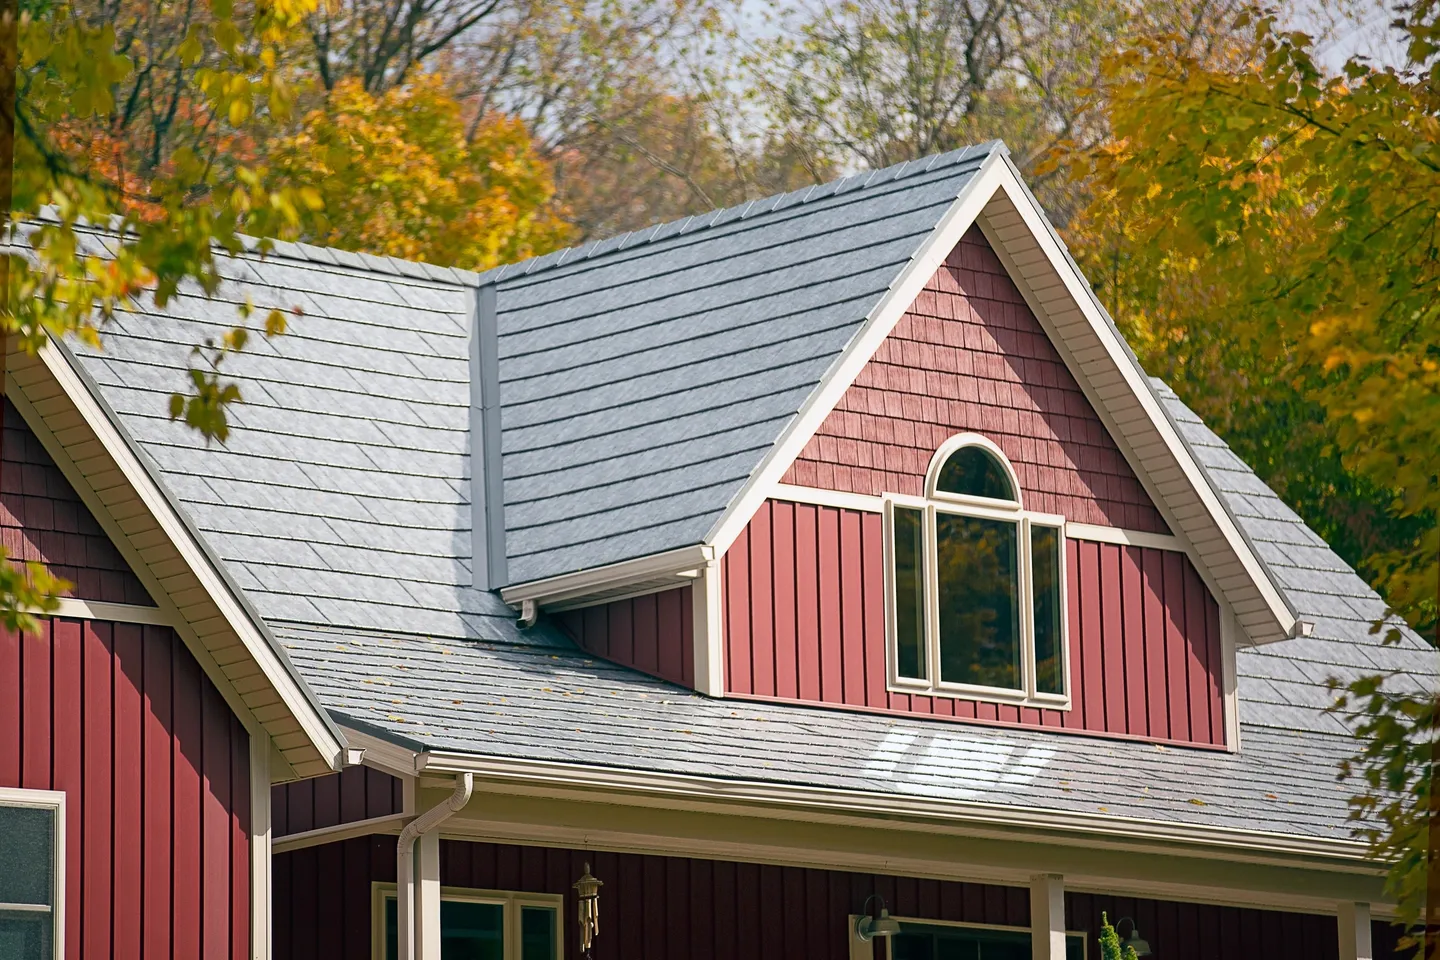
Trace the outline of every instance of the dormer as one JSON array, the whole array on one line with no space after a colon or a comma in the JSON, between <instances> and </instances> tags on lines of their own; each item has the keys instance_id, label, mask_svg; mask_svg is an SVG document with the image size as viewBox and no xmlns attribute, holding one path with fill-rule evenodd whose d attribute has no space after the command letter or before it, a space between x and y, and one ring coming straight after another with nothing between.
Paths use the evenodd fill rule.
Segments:
<instances>
[{"instance_id":1,"label":"dormer","mask_svg":"<svg viewBox=\"0 0 1440 960\"><path fill-rule=\"evenodd\" d=\"M585 650L714 696L818 704L842 710L930 716L950 722L1017 725L1210 749L1238 747L1234 650L1304 631L1002 151L989 145L634 235L480 277L495 293L511 583L501 595L529 616L550 612Z\"/></svg>"}]
</instances>

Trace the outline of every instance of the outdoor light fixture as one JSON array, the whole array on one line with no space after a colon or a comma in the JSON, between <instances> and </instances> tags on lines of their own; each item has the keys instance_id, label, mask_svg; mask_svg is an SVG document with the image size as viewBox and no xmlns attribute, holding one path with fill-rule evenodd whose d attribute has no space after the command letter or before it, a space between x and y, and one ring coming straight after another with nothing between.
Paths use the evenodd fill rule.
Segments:
<instances>
[{"instance_id":1,"label":"outdoor light fixture","mask_svg":"<svg viewBox=\"0 0 1440 960\"><path fill-rule=\"evenodd\" d=\"M590 864L585 862L582 877L573 885L578 897L578 917L580 928L580 949L587 957L594 939L598 934L598 905L599 889L604 883L592 876Z\"/></svg>"},{"instance_id":2,"label":"outdoor light fixture","mask_svg":"<svg viewBox=\"0 0 1440 960\"><path fill-rule=\"evenodd\" d=\"M883 897L872 894L862 906L862 915L856 920L856 935L863 942L868 942L876 938L887 938L900 933L900 924L890 916ZM871 918L869 910L871 902L877 900L880 904L879 918Z\"/></svg>"},{"instance_id":3,"label":"outdoor light fixture","mask_svg":"<svg viewBox=\"0 0 1440 960\"><path fill-rule=\"evenodd\" d=\"M1134 951L1136 957L1148 957L1153 954L1149 943L1138 934L1138 927L1135 920L1129 917L1124 917L1115 923L1117 934L1121 924L1127 921L1131 923L1131 931L1129 937L1122 941L1122 949L1127 947Z\"/></svg>"}]
</instances>

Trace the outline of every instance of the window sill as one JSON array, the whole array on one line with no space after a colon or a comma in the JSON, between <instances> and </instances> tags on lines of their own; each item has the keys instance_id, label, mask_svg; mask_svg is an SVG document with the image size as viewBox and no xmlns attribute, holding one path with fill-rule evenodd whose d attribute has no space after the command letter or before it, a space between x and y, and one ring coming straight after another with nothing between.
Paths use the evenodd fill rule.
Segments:
<instances>
[{"instance_id":1,"label":"window sill","mask_svg":"<svg viewBox=\"0 0 1440 960\"><path fill-rule=\"evenodd\" d=\"M987 687L973 687L956 684L932 684L924 682L907 683L893 680L886 686L889 693L1000 704L1019 707L1067 712L1072 709L1072 699L1068 697L1042 694L1031 696L1023 692Z\"/></svg>"}]
</instances>

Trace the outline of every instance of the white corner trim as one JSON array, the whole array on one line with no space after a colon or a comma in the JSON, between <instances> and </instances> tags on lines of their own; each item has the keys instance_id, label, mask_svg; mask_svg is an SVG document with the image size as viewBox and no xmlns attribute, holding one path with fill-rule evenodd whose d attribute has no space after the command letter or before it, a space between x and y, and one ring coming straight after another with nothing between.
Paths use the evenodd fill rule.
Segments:
<instances>
[{"instance_id":1,"label":"white corner trim","mask_svg":"<svg viewBox=\"0 0 1440 960\"><path fill-rule=\"evenodd\" d=\"M157 607L79 599L80 598L59 598L59 604L56 610L47 612L37 610L31 611L37 615L63 617L73 619L86 619L173 627L176 621L169 611Z\"/></svg>"},{"instance_id":2,"label":"white corner trim","mask_svg":"<svg viewBox=\"0 0 1440 960\"><path fill-rule=\"evenodd\" d=\"M692 595L694 683L698 692L713 697L724 697L725 691L724 657L725 647L722 612L721 565L720 560L710 560L701 570Z\"/></svg>"},{"instance_id":3,"label":"white corner trim","mask_svg":"<svg viewBox=\"0 0 1440 960\"><path fill-rule=\"evenodd\" d=\"M273 904L271 874L273 856L271 810L271 789L269 765L271 742L268 734L261 730L250 734L249 746L250 803L251 815L251 893L251 960L269 960L272 950L272 910Z\"/></svg>"},{"instance_id":4,"label":"white corner trim","mask_svg":"<svg viewBox=\"0 0 1440 960\"><path fill-rule=\"evenodd\" d=\"M1172 535L1081 523L1067 522L1065 528L1067 538L1179 552L1187 552L1182 540Z\"/></svg>"},{"instance_id":5,"label":"white corner trim","mask_svg":"<svg viewBox=\"0 0 1440 960\"><path fill-rule=\"evenodd\" d=\"M865 512L880 513L884 512L885 497L835 491L805 486L778 483L773 487L769 499L795 503L831 507Z\"/></svg>"},{"instance_id":6,"label":"white corner trim","mask_svg":"<svg viewBox=\"0 0 1440 960\"><path fill-rule=\"evenodd\" d=\"M648 556L501 588L501 597L508 604L518 607L525 601L533 601L542 606L549 606L594 593L623 589L626 585L673 576L677 587L694 581L693 571L709 562L717 553L709 544L699 544Z\"/></svg>"},{"instance_id":7,"label":"white corner trim","mask_svg":"<svg viewBox=\"0 0 1440 960\"><path fill-rule=\"evenodd\" d=\"M292 676L159 489L152 477L123 439L82 379L54 344L47 339L38 352L39 357L139 497L238 637L318 753L335 770L341 767L342 745L332 732L323 713Z\"/></svg>"},{"instance_id":8,"label":"white corner trim","mask_svg":"<svg viewBox=\"0 0 1440 960\"><path fill-rule=\"evenodd\" d=\"M998 151L987 156L955 200L867 316L862 327L825 374L820 385L806 399L798 413L734 497L704 540L722 554L741 532L778 483L852 383L992 197L1008 168Z\"/></svg>"},{"instance_id":9,"label":"white corner trim","mask_svg":"<svg viewBox=\"0 0 1440 960\"><path fill-rule=\"evenodd\" d=\"M1010 163L1003 163L997 175L997 182L1063 284L1069 297L1084 317L1104 348L1109 359L1139 404L1184 475L1186 480L1253 583L1284 635L1291 635L1296 618L1214 490L1160 405L1159 401L1118 335L1102 314L1087 284L1046 225L1032 198L1024 188Z\"/></svg>"}]
</instances>

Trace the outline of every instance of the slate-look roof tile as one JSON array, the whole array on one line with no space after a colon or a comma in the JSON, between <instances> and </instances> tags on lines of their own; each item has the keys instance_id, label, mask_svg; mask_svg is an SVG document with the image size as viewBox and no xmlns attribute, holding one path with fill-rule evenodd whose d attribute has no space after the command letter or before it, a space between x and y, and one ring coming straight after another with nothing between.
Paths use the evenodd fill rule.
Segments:
<instances>
[{"instance_id":1,"label":"slate-look roof tile","mask_svg":"<svg viewBox=\"0 0 1440 960\"><path fill-rule=\"evenodd\" d=\"M1354 745L1329 705L1327 679L1386 669L1403 685L1435 683L1437 653L1408 631L1398 647L1383 647L1369 624L1382 608L1372 591L1161 383L1154 384L1167 410L1313 634L1238 653L1242 752L1230 754L1021 730L706 698L582 654L547 621L521 632L499 598L470 586L467 284L497 283L505 402L506 489L515 578L533 577L699 541L760 455L799 408L928 229L991 149L985 146L663 226L477 276L295 246L285 257L229 261L221 303L180 295L162 315L149 308L119 318L100 352L73 348L164 482L280 637L307 681L333 713L439 749L940 797L1328 837L1348 837L1344 789L1333 770ZM166 393L178 387L190 345L225 328L246 296L258 304L303 307L289 334L226 361L246 393L230 443L211 447L164 417ZM1094 769L1126 770L1126 777L1094 777Z\"/></svg>"}]
</instances>

